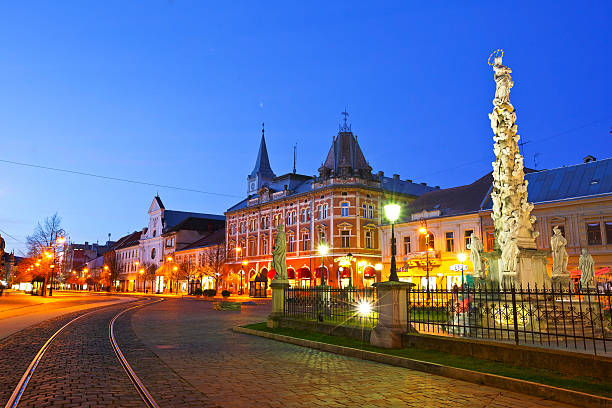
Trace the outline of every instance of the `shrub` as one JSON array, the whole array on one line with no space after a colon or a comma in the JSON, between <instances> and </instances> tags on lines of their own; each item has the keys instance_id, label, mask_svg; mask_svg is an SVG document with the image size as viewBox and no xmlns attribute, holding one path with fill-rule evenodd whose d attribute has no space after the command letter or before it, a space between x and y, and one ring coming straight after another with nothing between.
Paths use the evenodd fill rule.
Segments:
<instances>
[{"instance_id":1,"label":"shrub","mask_svg":"<svg viewBox=\"0 0 612 408\"><path fill-rule=\"evenodd\" d=\"M201 288L196 288L194 291L194 295L199 296L200 296L204 293L203 292Z\"/></svg>"},{"instance_id":2,"label":"shrub","mask_svg":"<svg viewBox=\"0 0 612 408\"><path fill-rule=\"evenodd\" d=\"M207 289L203 291L204 296L210 297L214 297L216 295L217 291L216 289Z\"/></svg>"},{"instance_id":3,"label":"shrub","mask_svg":"<svg viewBox=\"0 0 612 408\"><path fill-rule=\"evenodd\" d=\"M230 296L230 292L227 290L223 290L222 292L222 296L224 297L228 297Z\"/></svg>"}]
</instances>

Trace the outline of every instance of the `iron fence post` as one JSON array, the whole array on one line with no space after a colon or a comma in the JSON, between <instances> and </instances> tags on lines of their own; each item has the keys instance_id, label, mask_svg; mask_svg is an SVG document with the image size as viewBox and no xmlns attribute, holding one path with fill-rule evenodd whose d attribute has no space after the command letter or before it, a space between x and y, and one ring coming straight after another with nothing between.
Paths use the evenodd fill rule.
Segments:
<instances>
[{"instance_id":1,"label":"iron fence post","mask_svg":"<svg viewBox=\"0 0 612 408\"><path fill-rule=\"evenodd\" d=\"M511 285L511 295L513 311L514 329L514 333L515 341L516 345L519 345L519 341L518 322L517 308L516 301L516 293L514 285Z\"/></svg>"}]
</instances>

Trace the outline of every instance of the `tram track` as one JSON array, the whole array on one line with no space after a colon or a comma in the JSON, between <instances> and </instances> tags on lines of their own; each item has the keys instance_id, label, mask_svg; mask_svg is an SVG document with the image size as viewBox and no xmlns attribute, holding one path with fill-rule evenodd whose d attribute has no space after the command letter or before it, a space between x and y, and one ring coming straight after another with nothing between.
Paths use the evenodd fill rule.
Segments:
<instances>
[{"instance_id":1,"label":"tram track","mask_svg":"<svg viewBox=\"0 0 612 408\"><path fill-rule=\"evenodd\" d=\"M86 317L102 311L107 311L109 307L102 307L102 308L82 314L68 321L57 330L48 338L32 360L17 384L4 408L14 408L19 406L29 383L46 354L49 349L57 338L76 322ZM158 405L148 391L146 387L136 374L123 354L115 338L114 329L114 323L122 314L130 310L158 303L165 299L150 301L148 298L139 302L139 304L121 310L113 316L108 325L108 339L115 354L121 366L132 384L147 407L157 408Z\"/></svg>"}]
</instances>

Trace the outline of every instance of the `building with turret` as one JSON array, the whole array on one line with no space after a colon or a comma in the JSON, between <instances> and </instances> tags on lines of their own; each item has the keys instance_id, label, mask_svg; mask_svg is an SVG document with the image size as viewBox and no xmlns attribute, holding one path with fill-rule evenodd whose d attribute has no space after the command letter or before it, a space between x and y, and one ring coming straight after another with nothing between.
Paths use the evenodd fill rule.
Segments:
<instances>
[{"instance_id":1,"label":"building with turret","mask_svg":"<svg viewBox=\"0 0 612 408\"><path fill-rule=\"evenodd\" d=\"M382 215L382 206L389 201L407 204L422 194L437 188L401 179L398 174L387 178L382 171L374 173L345 117L316 176L308 176L292 172L276 176L270 164L263 129L255 165L247 180L247 197L226 211L226 239L227 259L223 286L233 292L254 293L267 285L273 276L271 268L272 255L277 225L284 225L286 233L288 277L293 286L308 286L320 283L322 269L328 285L337 286L368 286L380 279L381 250L379 244L379 227ZM329 252L323 260L317 248L322 244L329 246Z\"/></svg>"}]
</instances>

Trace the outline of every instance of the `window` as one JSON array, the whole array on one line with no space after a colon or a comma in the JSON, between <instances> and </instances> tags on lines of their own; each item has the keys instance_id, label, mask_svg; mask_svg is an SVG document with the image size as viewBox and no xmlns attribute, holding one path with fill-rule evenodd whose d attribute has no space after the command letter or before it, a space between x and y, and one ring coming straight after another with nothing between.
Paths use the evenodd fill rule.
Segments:
<instances>
[{"instance_id":1,"label":"window","mask_svg":"<svg viewBox=\"0 0 612 408\"><path fill-rule=\"evenodd\" d=\"M362 205L363 213L363 218L367 218L367 208L366 204L364 204Z\"/></svg>"},{"instance_id":2,"label":"window","mask_svg":"<svg viewBox=\"0 0 612 408\"><path fill-rule=\"evenodd\" d=\"M326 237L326 232L323 230L322 229L319 233L319 242L320 244L325 243L327 242Z\"/></svg>"},{"instance_id":3,"label":"window","mask_svg":"<svg viewBox=\"0 0 612 408\"><path fill-rule=\"evenodd\" d=\"M366 231L365 236L365 247L369 249L373 248L372 247L372 232L370 231Z\"/></svg>"},{"instance_id":4,"label":"window","mask_svg":"<svg viewBox=\"0 0 612 408\"><path fill-rule=\"evenodd\" d=\"M495 235L493 231L488 231L487 233L486 231L487 250L491 252L494 248L495 244Z\"/></svg>"},{"instance_id":5,"label":"window","mask_svg":"<svg viewBox=\"0 0 612 408\"><path fill-rule=\"evenodd\" d=\"M291 214L292 220L292 224L296 224L297 220L297 213L294 209L294 212L293 210Z\"/></svg>"},{"instance_id":6,"label":"window","mask_svg":"<svg viewBox=\"0 0 612 408\"><path fill-rule=\"evenodd\" d=\"M374 218L373 211L373 207L374 206L370 205L368 207L368 218L372 219Z\"/></svg>"},{"instance_id":7,"label":"window","mask_svg":"<svg viewBox=\"0 0 612 408\"><path fill-rule=\"evenodd\" d=\"M602 243L601 231L600 224L598 223L587 223L587 235L588 245L601 245Z\"/></svg>"},{"instance_id":8,"label":"window","mask_svg":"<svg viewBox=\"0 0 612 408\"><path fill-rule=\"evenodd\" d=\"M612 244L612 222L605 222L606 240L607 244Z\"/></svg>"},{"instance_id":9,"label":"window","mask_svg":"<svg viewBox=\"0 0 612 408\"><path fill-rule=\"evenodd\" d=\"M322 219L323 217L322 206L320 205L318 206L317 207L317 219Z\"/></svg>"},{"instance_id":10,"label":"window","mask_svg":"<svg viewBox=\"0 0 612 408\"><path fill-rule=\"evenodd\" d=\"M423 234L420 234L419 246L420 251L427 251L428 249L429 248L434 249L434 236L430 231L427 235Z\"/></svg>"},{"instance_id":11,"label":"window","mask_svg":"<svg viewBox=\"0 0 612 408\"><path fill-rule=\"evenodd\" d=\"M454 233L452 232L447 232L445 233L446 247L446 252L454 252Z\"/></svg>"},{"instance_id":12,"label":"window","mask_svg":"<svg viewBox=\"0 0 612 408\"><path fill-rule=\"evenodd\" d=\"M308 211L307 209L303 209L301 212L301 222L304 223L308 221Z\"/></svg>"},{"instance_id":13,"label":"window","mask_svg":"<svg viewBox=\"0 0 612 408\"><path fill-rule=\"evenodd\" d=\"M291 234L288 238L288 252L294 252L295 250L295 237L292 235Z\"/></svg>"},{"instance_id":14,"label":"window","mask_svg":"<svg viewBox=\"0 0 612 408\"><path fill-rule=\"evenodd\" d=\"M249 242L248 251L248 255L251 256L255 256L256 254L256 241L254 240L250 240Z\"/></svg>"},{"instance_id":15,"label":"window","mask_svg":"<svg viewBox=\"0 0 612 408\"><path fill-rule=\"evenodd\" d=\"M156 253L156 248L152 248L151 251L151 258L152 260L155 259Z\"/></svg>"},{"instance_id":16,"label":"window","mask_svg":"<svg viewBox=\"0 0 612 408\"><path fill-rule=\"evenodd\" d=\"M265 237L262 241L261 246L262 255L264 255L268 254L268 242L266 238Z\"/></svg>"},{"instance_id":17,"label":"window","mask_svg":"<svg viewBox=\"0 0 612 408\"><path fill-rule=\"evenodd\" d=\"M350 231L341 231L341 247L344 248L349 248L350 246Z\"/></svg>"},{"instance_id":18,"label":"window","mask_svg":"<svg viewBox=\"0 0 612 408\"><path fill-rule=\"evenodd\" d=\"M349 203L345 202L341 203L341 216L344 217L348 217L349 215Z\"/></svg>"},{"instance_id":19,"label":"window","mask_svg":"<svg viewBox=\"0 0 612 408\"><path fill-rule=\"evenodd\" d=\"M323 218L327 218L328 216L328 204L324 204L323 207Z\"/></svg>"},{"instance_id":20,"label":"window","mask_svg":"<svg viewBox=\"0 0 612 408\"><path fill-rule=\"evenodd\" d=\"M406 236L403 240L404 250L404 255L406 255L413 251L411 251L411 238L410 236Z\"/></svg>"},{"instance_id":21,"label":"window","mask_svg":"<svg viewBox=\"0 0 612 408\"><path fill-rule=\"evenodd\" d=\"M310 245L309 234L303 234L303 251L307 251L310 250Z\"/></svg>"},{"instance_id":22,"label":"window","mask_svg":"<svg viewBox=\"0 0 612 408\"><path fill-rule=\"evenodd\" d=\"M471 235L473 232L474 231L470 229L464 231L464 250L466 250L466 251L470 249L469 246L471 239ZM489 247L489 250L493 249L491 248L493 247Z\"/></svg>"}]
</instances>

